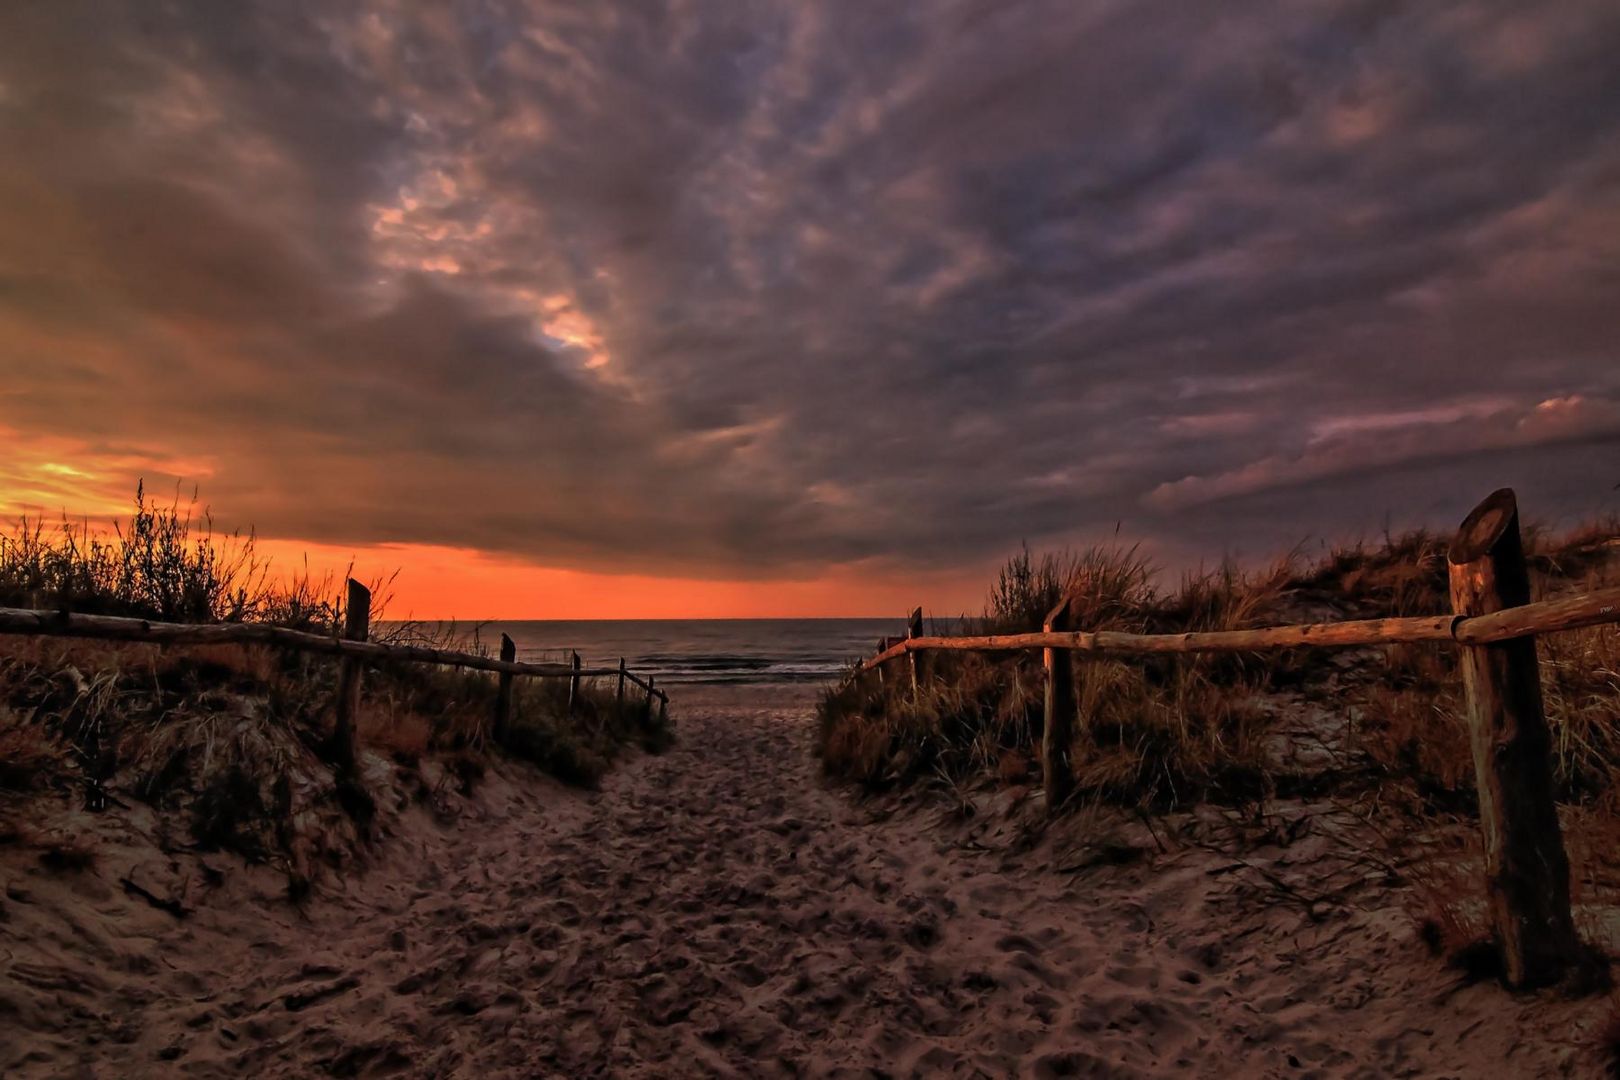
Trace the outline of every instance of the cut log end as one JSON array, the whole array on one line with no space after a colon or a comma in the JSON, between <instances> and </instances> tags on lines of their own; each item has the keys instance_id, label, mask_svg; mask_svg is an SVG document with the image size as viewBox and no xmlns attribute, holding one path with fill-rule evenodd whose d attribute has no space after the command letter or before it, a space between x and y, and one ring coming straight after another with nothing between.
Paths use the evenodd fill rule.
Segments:
<instances>
[{"instance_id":1,"label":"cut log end","mask_svg":"<svg viewBox=\"0 0 1620 1080\"><path fill-rule=\"evenodd\" d=\"M1492 493L1471 512L1461 525L1450 547L1448 557L1451 565L1464 565L1479 560L1492 551L1510 531L1516 534L1518 513L1515 494L1511 488L1502 488Z\"/></svg>"}]
</instances>

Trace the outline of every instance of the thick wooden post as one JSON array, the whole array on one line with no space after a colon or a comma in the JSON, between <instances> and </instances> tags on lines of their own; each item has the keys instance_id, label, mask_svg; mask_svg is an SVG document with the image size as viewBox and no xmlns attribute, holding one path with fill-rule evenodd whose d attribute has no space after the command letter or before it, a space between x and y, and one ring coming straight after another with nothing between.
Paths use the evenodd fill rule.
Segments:
<instances>
[{"instance_id":1,"label":"thick wooden post","mask_svg":"<svg viewBox=\"0 0 1620 1080\"><path fill-rule=\"evenodd\" d=\"M667 725L667 693L661 691L659 698L658 722L661 729Z\"/></svg>"},{"instance_id":2,"label":"thick wooden post","mask_svg":"<svg viewBox=\"0 0 1620 1080\"><path fill-rule=\"evenodd\" d=\"M495 716L492 731L492 739L498 745L504 744L510 727L511 716L513 675L509 672L501 672L499 679ZM515 662L516 656L515 643L504 632L501 637L500 660L508 663Z\"/></svg>"},{"instance_id":3,"label":"thick wooden post","mask_svg":"<svg viewBox=\"0 0 1620 1080\"><path fill-rule=\"evenodd\" d=\"M1528 636L1486 645L1461 647L1460 659L1485 846L1487 889L1493 927L1509 986L1532 987L1555 982L1579 956L1579 945L1570 910L1569 869L1553 796L1550 737L1543 711L1535 639ZM1510 489L1500 489L1475 508L1461 526L1449 550L1450 593L1455 614L1481 615L1530 603L1529 577L1524 560L1515 495Z\"/></svg>"},{"instance_id":4,"label":"thick wooden post","mask_svg":"<svg viewBox=\"0 0 1620 1080\"><path fill-rule=\"evenodd\" d=\"M906 639L910 640L922 636L922 607L917 607L910 613L907 623ZM915 652L907 652L907 658L910 672L911 686L914 693L919 689L919 654Z\"/></svg>"},{"instance_id":5,"label":"thick wooden post","mask_svg":"<svg viewBox=\"0 0 1620 1080\"><path fill-rule=\"evenodd\" d=\"M359 706L363 663L358 658L346 656L341 661L333 744L334 757L339 774L353 776L357 768L357 751L355 731ZM371 593L369 589L351 578L347 582L347 603L343 637L353 641L366 641L369 635Z\"/></svg>"},{"instance_id":6,"label":"thick wooden post","mask_svg":"<svg viewBox=\"0 0 1620 1080\"><path fill-rule=\"evenodd\" d=\"M1043 651L1045 694L1041 762L1048 814L1056 813L1073 793L1073 773L1070 758L1077 707L1074 684L1072 650L1046 647ZM1065 598L1046 617L1042 629L1047 632L1064 632L1074 630L1069 599Z\"/></svg>"},{"instance_id":7,"label":"thick wooden post","mask_svg":"<svg viewBox=\"0 0 1620 1080\"><path fill-rule=\"evenodd\" d=\"M652 703L655 695L655 677L649 675L647 683L647 691L642 714L642 726L645 728L650 726L651 720Z\"/></svg>"},{"instance_id":8,"label":"thick wooden post","mask_svg":"<svg viewBox=\"0 0 1620 1080\"><path fill-rule=\"evenodd\" d=\"M621 657L619 663L615 717L622 721L623 717L627 670L625 658Z\"/></svg>"},{"instance_id":9,"label":"thick wooden post","mask_svg":"<svg viewBox=\"0 0 1620 1080\"><path fill-rule=\"evenodd\" d=\"M572 718L579 695L581 658L577 651L571 651L571 666L574 673L570 676L567 709L567 715Z\"/></svg>"}]
</instances>

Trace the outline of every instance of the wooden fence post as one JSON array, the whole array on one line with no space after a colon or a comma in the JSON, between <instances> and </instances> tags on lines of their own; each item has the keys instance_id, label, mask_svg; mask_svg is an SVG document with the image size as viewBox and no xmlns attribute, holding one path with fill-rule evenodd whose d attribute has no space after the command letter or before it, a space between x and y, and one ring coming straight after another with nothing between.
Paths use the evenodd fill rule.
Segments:
<instances>
[{"instance_id":1,"label":"wooden fence post","mask_svg":"<svg viewBox=\"0 0 1620 1080\"><path fill-rule=\"evenodd\" d=\"M334 755L339 773L344 776L353 776L357 769L357 751L355 731L361 691L362 661L356 657L344 656L341 661L333 744ZM367 641L369 634L371 593L368 588L351 578L347 582L347 603L343 636L350 641Z\"/></svg>"},{"instance_id":2,"label":"wooden fence post","mask_svg":"<svg viewBox=\"0 0 1620 1080\"><path fill-rule=\"evenodd\" d=\"M907 623L906 639L910 640L922 636L922 607L917 607L910 613ZM913 651L906 654L908 659L912 690L915 694L919 687L919 654Z\"/></svg>"},{"instance_id":3,"label":"wooden fence post","mask_svg":"<svg viewBox=\"0 0 1620 1080\"><path fill-rule=\"evenodd\" d=\"M643 728L649 727L651 722L652 701L654 697L655 677L649 675L647 682L647 692L641 720Z\"/></svg>"},{"instance_id":4,"label":"wooden fence post","mask_svg":"<svg viewBox=\"0 0 1620 1080\"><path fill-rule=\"evenodd\" d=\"M667 693L660 693L659 698L659 702L658 721L660 728L667 726Z\"/></svg>"},{"instance_id":5,"label":"wooden fence post","mask_svg":"<svg viewBox=\"0 0 1620 1080\"><path fill-rule=\"evenodd\" d=\"M492 729L492 739L496 745L504 744L510 727L512 700L513 675L509 672L500 672L494 722ZM504 632L501 636L500 660L508 663L515 662L516 656L515 642Z\"/></svg>"},{"instance_id":6,"label":"wooden fence post","mask_svg":"<svg viewBox=\"0 0 1620 1080\"><path fill-rule=\"evenodd\" d=\"M1555 983L1578 957L1579 945L1570 910L1569 869L1553 796L1550 735L1544 718L1535 637L1527 636L1481 646L1462 646L1459 658L1464 687L1485 849L1487 888L1493 931L1502 955L1506 983L1516 988ZM1461 616L1481 615L1530 603L1529 577L1524 560L1515 495L1509 488L1491 494L1463 522L1449 550L1450 591L1454 613Z\"/></svg>"},{"instance_id":7,"label":"wooden fence post","mask_svg":"<svg viewBox=\"0 0 1620 1080\"><path fill-rule=\"evenodd\" d=\"M615 719L622 721L623 716L627 669L625 660L622 656L619 661Z\"/></svg>"},{"instance_id":8,"label":"wooden fence post","mask_svg":"<svg viewBox=\"0 0 1620 1080\"><path fill-rule=\"evenodd\" d=\"M1069 754L1072 745L1077 708L1074 683L1072 650L1048 647L1043 649L1045 694L1041 762L1048 814L1055 814L1073 792L1073 774ZM1047 632L1064 632L1073 630L1070 600L1065 597L1045 618L1042 629Z\"/></svg>"},{"instance_id":9,"label":"wooden fence post","mask_svg":"<svg viewBox=\"0 0 1620 1080\"><path fill-rule=\"evenodd\" d=\"M567 715L572 718L579 695L581 658L577 651L571 651L571 665L573 673L570 677L568 694Z\"/></svg>"},{"instance_id":10,"label":"wooden fence post","mask_svg":"<svg viewBox=\"0 0 1620 1080\"><path fill-rule=\"evenodd\" d=\"M884 669L885 665L879 664L874 667L877 675L880 691L883 690L886 684L886 679ZM877 651L880 654L885 651L893 643L888 636L884 636L879 639Z\"/></svg>"}]
</instances>

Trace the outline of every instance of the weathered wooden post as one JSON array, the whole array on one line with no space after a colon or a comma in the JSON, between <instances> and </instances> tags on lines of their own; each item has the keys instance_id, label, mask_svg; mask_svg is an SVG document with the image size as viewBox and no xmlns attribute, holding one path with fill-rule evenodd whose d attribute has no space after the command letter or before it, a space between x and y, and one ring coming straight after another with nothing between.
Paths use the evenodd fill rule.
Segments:
<instances>
[{"instance_id":1,"label":"weathered wooden post","mask_svg":"<svg viewBox=\"0 0 1620 1080\"><path fill-rule=\"evenodd\" d=\"M1055 814L1073 792L1073 774L1069 754L1072 745L1077 708L1073 675L1072 649L1045 647L1043 653L1045 693L1041 764L1049 814ZM1074 630L1070 601L1067 597L1054 607L1044 620L1043 631L1050 633Z\"/></svg>"},{"instance_id":2,"label":"weathered wooden post","mask_svg":"<svg viewBox=\"0 0 1620 1080\"><path fill-rule=\"evenodd\" d=\"M874 668L877 676L880 692L886 687L885 664L879 662ZM877 654L881 654L889 648L893 641L887 636L883 636L878 640Z\"/></svg>"},{"instance_id":3,"label":"weathered wooden post","mask_svg":"<svg viewBox=\"0 0 1620 1080\"><path fill-rule=\"evenodd\" d=\"M916 607L910 614L907 621L906 639L910 640L922 636L922 607ZM913 693L919 689L919 654L914 651L907 651L907 656Z\"/></svg>"},{"instance_id":4,"label":"weathered wooden post","mask_svg":"<svg viewBox=\"0 0 1620 1080\"><path fill-rule=\"evenodd\" d=\"M1569 869L1554 801L1549 733L1543 712L1535 638L1528 636L1485 645L1461 647L1459 660L1463 681L1485 848L1487 890L1493 928L1509 986L1530 987L1556 982L1578 957L1579 945L1570 910ZM1449 550L1450 591L1454 613L1461 616L1482 615L1530 603L1529 579L1522 546L1516 500L1511 488L1490 494L1463 522Z\"/></svg>"},{"instance_id":5,"label":"weathered wooden post","mask_svg":"<svg viewBox=\"0 0 1620 1080\"><path fill-rule=\"evenodd\" d=\"M497 746L504 744L510 727L513 677L512 673L503 671L499 675L498 691L494 721L492 729L492 739ZM500 661L507 663L514 663L516 658L515 642L504 632L501 636Z\"/></svg>"},{"instance_id":6,"label":"weathered wooden post","mask_svg":"<svg viewBox=\"0 0 1620 1080\"><path fill-rule=\"evenodd\" d=\"M573 673L570 677L567 708L567 715L572 718L579 695L581 658L577 651L571 651L571 665Z\"/></svg>"},{"instance_id":7,"label":"weathered wooden post","mask_svg":"<svg viewBox=\"0 0 1620 1080\"><path fill-rule=\"evenodd\" d=\"M622 721L623 717L627 670L625 658L621 657L619 661L615 719Z\"/></svg>"},{"instance_id":8,"label":"weathered wooden post","mask_svg":"<svg viewBox=\"0 0 1620 1080\"><path fill-rule=\"evenodd\" d=\"M659 698L658 722L661 729L667 725L667 692L660 691Z\"/></svg>"},{"instance_id":9,"label":"weathered wooden post","mask_svg":"<svg viewBox=\"0 0 1620 1080\"><path fill-rule=\"evenodd\" d=\"M339 774L353 776L357 768L356 728L361 689L362 661L357 657L345 655L341 660L333 743L334 756ZM351 578L347 580L347 595L343 638L353 641L367 641L369 634L371 594L367 587Z\"/></svg>"},{"instance_id":10,"label":"weathered wooden post","mask_svg":"<svg viewBox=\"0 0 1620 1080\"><path fill-rule=\"evenodd\" d=\"M647 691L642 713L641 723L643 728L649 727L651 722L652 703L655 695L655 677L649 675L647 682Z\"/></svg>"}]
</instances>

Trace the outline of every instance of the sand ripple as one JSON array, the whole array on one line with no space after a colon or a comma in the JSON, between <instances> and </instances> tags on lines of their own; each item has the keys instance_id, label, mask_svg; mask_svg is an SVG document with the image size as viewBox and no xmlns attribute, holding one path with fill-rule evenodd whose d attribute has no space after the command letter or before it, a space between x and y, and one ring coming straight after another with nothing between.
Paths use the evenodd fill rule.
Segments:
<instances>
[{"instance_id":1,"label":"sand ripple","mask_svg":"<svg viewBox=\"0 0 1620 1080\"><path fill-rule=\"evenodd\" d=\"M807 721L745 706L682 716L682 743L666 756L633 762L591 797L495 777L475 813L446 829L423 818L387 844L385 858L340 894L316 898L305 913L225 887L182 920L98 883L99 869L77 879L10 873L0 987L0 1059L7 1075L508 1076L1220 1076L1553 1075L1593 1063L1569 1042L1534 1038L1537 1024L1574 1022L1573 1006L1515 1001L1491 986L1456 990L1413 945L1408 923L1387 912L1322 921L1273 911L1238 920L1210 900L1218 879L1199 861L1063 875L973 853L904 814L883 821L822 784L807 753Z\"/></svg>"}]
</instances>

